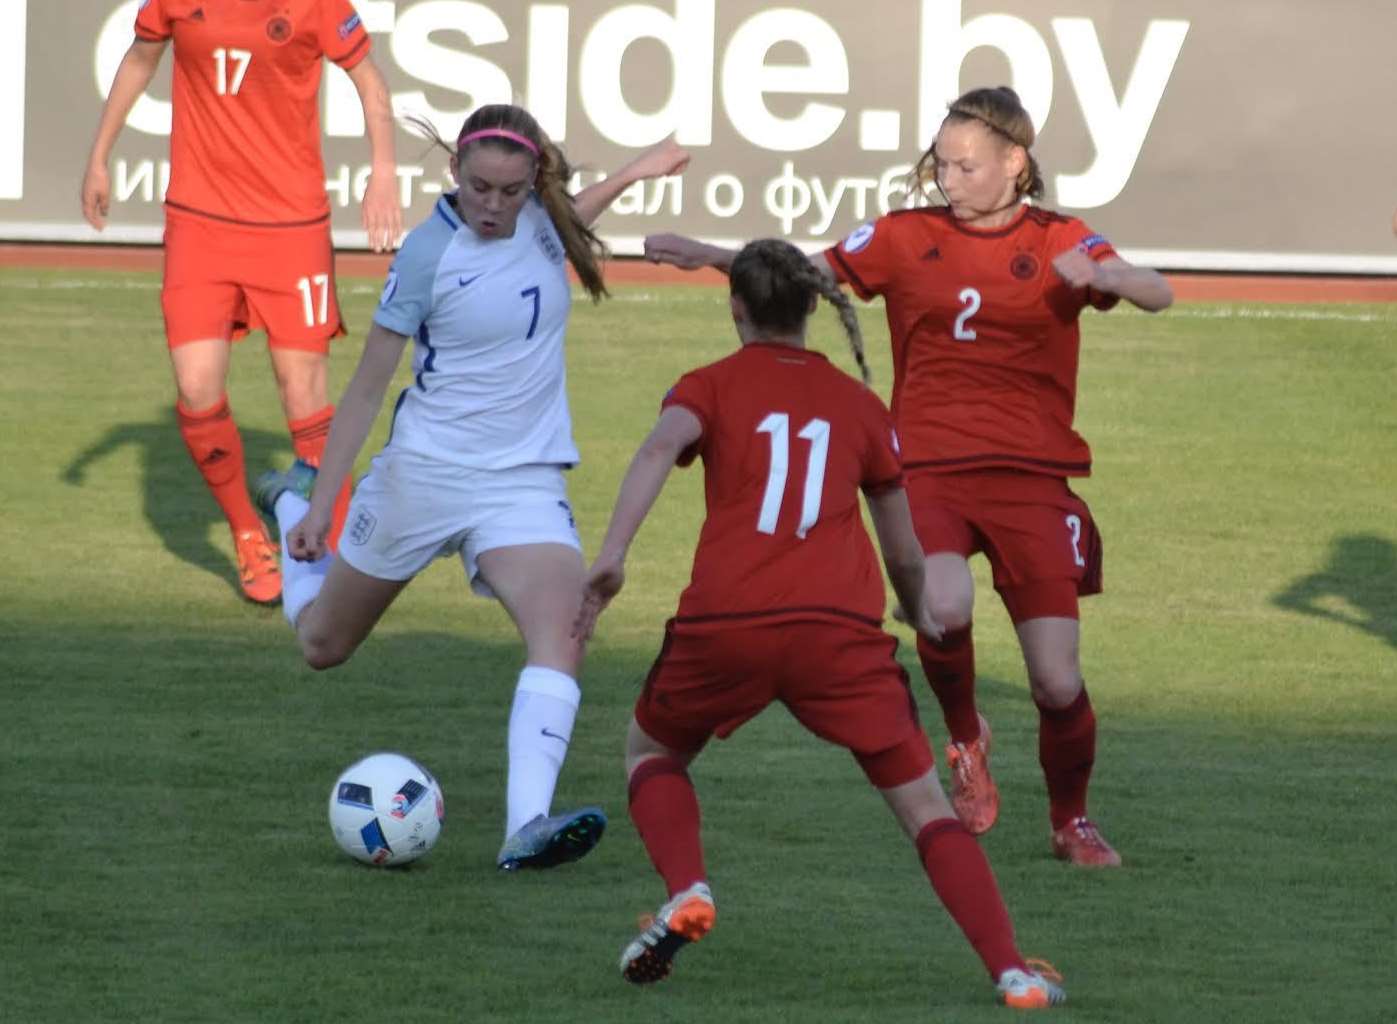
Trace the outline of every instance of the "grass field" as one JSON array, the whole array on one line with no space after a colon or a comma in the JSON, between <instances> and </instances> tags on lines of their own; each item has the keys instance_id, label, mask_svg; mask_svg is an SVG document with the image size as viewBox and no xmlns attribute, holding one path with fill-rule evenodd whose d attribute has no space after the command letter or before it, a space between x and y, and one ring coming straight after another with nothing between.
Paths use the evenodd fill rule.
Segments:
<instances>
[{"instance_id":1,"label":"grass field","mask_svg":"<svg viewBox=\"0 0 1397 1024\"><path fill-rule=\"evenodd\" d=\"M282 615L238 600L227 535L175 432L154 275L0 270L0 559L0 781L1 1021L402 1021L969 1022L1006 1019L971 952L934 899L911 849L848 757L809 738L778 708L705 756L695 768L720 924L662 987L634 991L618 979L615 954L664 894L627 819L620 752L629 709L686 574L702 505L699 473L678 473L636 545L628 588L603 623L583 679L586 695L559 801L604 803L613 827L590 859L552 874L499 877L504 726L520 649L501 610L467 594L457 562L440 562L415 582L348 666L320 676L301 666ZM1154 318L1123 311L1086 320L1079 425L1095 447L1097 476L1081 484L1106 536L1106 594L1085 605L1083 663L1102 727L1091 809L1128 863L1119 873L1080 873L1050 859L1034 716L1011 632L980 567L977 640L983 708L995 726L1002 820L984 840L1027 951L1052 959L1067 976L1071 1002L1056 1018L1084 1022L1387 1022L1397 1001L1397 459L1397 308L1190 306ZM598 309L578 302L570 342L570 385L583 461L570 483L585 544L595 549L624 465L674 378L734 345L719 290L629 288ZM447 793L447 829L432 855L406 872L363 869L335 850L324 805L337 771L366 751L401 748L433 768ZM252 468L290 460L262 344L236 351L231 393ZM336 348L332 388L347 380L378 285L349 279L341 292L356 339ZM863 312L880 391L890 380L881 310ZM833 317L822 311L813 342L849 366ZM922 713L939 748L943 730L927 694ZM902 653L924 694L905 630Z\"/></svg>"}]
</instances>

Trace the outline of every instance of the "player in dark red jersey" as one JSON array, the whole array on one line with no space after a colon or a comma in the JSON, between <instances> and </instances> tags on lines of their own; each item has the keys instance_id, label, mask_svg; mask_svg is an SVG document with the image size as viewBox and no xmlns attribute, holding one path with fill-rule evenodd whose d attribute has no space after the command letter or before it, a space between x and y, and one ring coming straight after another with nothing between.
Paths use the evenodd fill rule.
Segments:
<instances>
[{"instance_id":1,"label":"player in dark red jersey","mask_svg":"<svg viewBox=\"0 0 1397 1024\"><path fill-rule=\"evenodd\" d=\"M281 594L278 552L247 496L241 440L225 395L231 342L251 329L264 328L296 456L315 465L321 456L334 410L327 398L327 356L330 338L344 333L337 302L318 108L323 56L345 69L360 96L371 148L372 170L362 204L363 222L373 249L389 249L401 232L401 208L396 196L392 113L386 86L369 56L370 40L350 0L145 0L136 16L134 40L117 70L95 137L81 192L84 217L98 230L104 226L110 198L107 158L129 112L152 78L168 44L174 42L170 180L166 198L165 260L162 305L178 395L177 418L186 446L232 528L243 594L253 601L272 604ZM348 488L337 503L337 526L347 508Z\"/></svg>"},{"instance_id":2,"label":"player in dark red jersey","mask_svg":"<svg viewBox=\"0 0 1397 1024\"><path fill-rule=\"evenodd\" d=\"M713 734L723 738L777 700L814 734L849 749L916 845L933 887L996 981L1001 1001L1023 1008L1045 1007L1066 998L1054 979L1032 969L1017 950L1011 923L986 859L942 792L905 674L893 656L897 642L880 628L885 603L882 577L859 511L859 493L865 495L892 583L908 616L928 635L940 635L923 602L923 560L910 515L891 419L876 395L805 347L805 323L821 292L837 304L861 366L863 348L853 313L842 293L791 245L772 240L750 243L731 264L731 309L742 346L736 354L685 375L664 399L661 416L626 473L605 540L593 566L577 631L584 636L623 583L625 554L673 466L703 460L707 509L688 585L634 711L626 749L631 815L670 896L654 921L622 952L622 974L636 984L667 977L678 949L705 936L716 919L699 833L699 806L686 769Z\"/></svg>"},{"instance_id":3,"label":"player in dark red jersey","mask_svg":"<svg viewBox=\"0 0 1397 1024\"><path fill-rule=\"evenodd\" d=\"M1084 866L1116 866L1121 860L1087 816L1086 793L1095 754L1096 723L1079 664L1078 597L1101 590L1101 544L1087 505L1068 488L1067 478L1090 474L1090 449L1073 428L1081 310L1111 308L1121 297L1150 312L1172 303L1170 285L1153 270L1131 266L1082 221L1024 203L1044 190L1031 149L1034 125L1011 88L970 91L952 104L935 140L913 172L920 187L936 184L947 205L894 212L858 229L815 263L864 298L885 298L895 366L892 411L901 440L908 492L924 552L930 612L947 630L939 640L918 637L919 656L949 728L953 803L971 833L984 833L997 817L998 793L988 771L989 732L975 705L970 555L983 550L990 560L996 589L1015 624L1040 718L1039 755L1048 788L1052 849L1056 856ZM656 236L646 241L649 258L686 267L728 265L732 252L674 236Z\"/></svg>"}]
</instances>

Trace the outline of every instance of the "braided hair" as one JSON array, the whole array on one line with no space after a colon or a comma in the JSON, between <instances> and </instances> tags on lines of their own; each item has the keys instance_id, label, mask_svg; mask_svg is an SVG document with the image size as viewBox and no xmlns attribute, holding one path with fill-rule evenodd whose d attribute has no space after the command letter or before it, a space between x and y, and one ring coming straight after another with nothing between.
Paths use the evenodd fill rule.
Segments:
<instances>
[{"instance_id":1,"label":"braided hair","mask_svg":"<svg viewBox=\"0 0 1397 1024\"><path fill-rule=\"evenodd\" d=\"M742 300L750 319L755 326L786 334L803 330L813 296L821 295L835 307L864 382L870 383L871 375L865 356L863 340L856 313L846 295L827 277L819 272L799 249L787 242L777 239L762 239L748 243L734 259L729 272L731 292Z\"/></svg>"}]
</instances>

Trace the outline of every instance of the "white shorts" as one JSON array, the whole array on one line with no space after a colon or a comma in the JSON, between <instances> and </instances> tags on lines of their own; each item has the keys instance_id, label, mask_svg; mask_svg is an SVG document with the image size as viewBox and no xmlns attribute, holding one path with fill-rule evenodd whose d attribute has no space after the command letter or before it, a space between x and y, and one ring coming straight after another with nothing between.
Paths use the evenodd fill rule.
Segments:
<instances>
[{"instance_id":1,"label":"white shorts","mask_svg":"<svg viewBox=\"0 0 1397 1024\"><path fill-rule=\"evenodd\" d=\"M433 462L414 455L382 451L373 459L370 470L355 489L338 552L352 568L376 578L401 581L412 578L436 558L459 553L473 591L486 597L495 595L479 574L477 560L483 552L496 548L526 544L555 543L581 550L561 465L527 465L500 470L469 470Z\"/></svg>"}]
</instances>

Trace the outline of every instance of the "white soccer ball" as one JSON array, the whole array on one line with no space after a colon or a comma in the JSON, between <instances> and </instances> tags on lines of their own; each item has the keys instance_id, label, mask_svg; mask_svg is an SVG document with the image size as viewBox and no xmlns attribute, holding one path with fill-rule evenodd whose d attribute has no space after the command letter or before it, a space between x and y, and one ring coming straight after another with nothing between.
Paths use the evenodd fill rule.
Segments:
<instances>
[{"instance_id":1,"label":"white soccer ball","mask_svg":"<svg viewBox=\"0 0 1397 1024\"><path fill-rule=\"evenodd\" d=\"M345 852L361 862L381 866L399 866L422 857L434 846L441 832L445 803L438 783L429 771L413 760L399 753L382 752L369 755L346 769L337 780L329 798L329 821L335 840Z\"/></svg>"}]
</instances>

